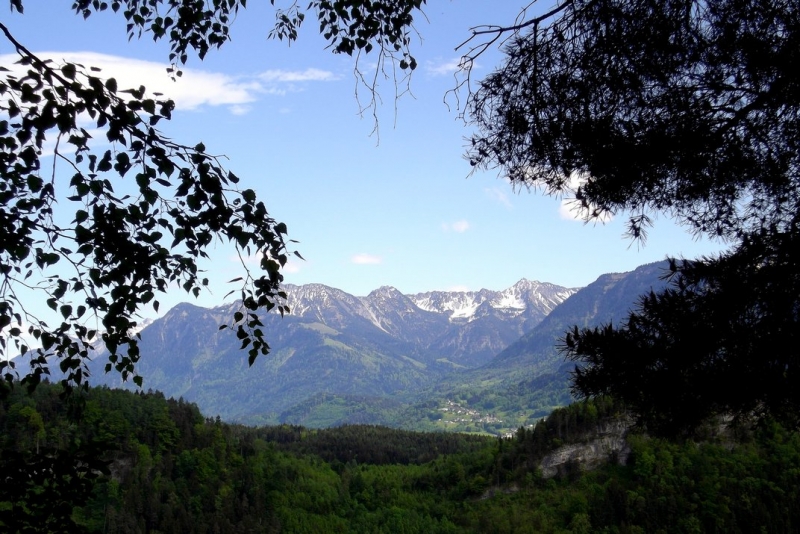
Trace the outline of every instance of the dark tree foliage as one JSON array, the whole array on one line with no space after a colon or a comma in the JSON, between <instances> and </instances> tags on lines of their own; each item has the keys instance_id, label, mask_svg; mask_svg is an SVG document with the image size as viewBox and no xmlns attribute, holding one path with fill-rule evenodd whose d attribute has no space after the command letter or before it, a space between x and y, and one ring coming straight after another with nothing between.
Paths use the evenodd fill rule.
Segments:
<instances>
[{"instance_id":1,"label":"dark tree foliage","mask_svg":"<svg viewBox=\"0 0 800 534\"><path fill-rule=\"evenodd\" d=\"M774 226L776 231L789 231L797 225L800 107L800 5L790 1L730 0L708 2L693 0L567 0L547 18L533 19L530 31L507 42L505 63L482 82L469 100L468 112L479 129L467 153L475 166L501 166L515 184L544 188L549 193L565 193L573 176L584 180L575 197L592 217L607 212L630 212L630 234L640 236L653 212L667 212L699 233L738 238L744 233Z\"/></svg>"},{"instance_id":2,"label":"dark tree foliage","mask_svg":"<svg viewBox=\"0 0 800 534\"><path fill-rule=\"evenodd\" d=\"M31 354L31 371L21 382L33 389L49 371L47 358L54 355L65 376L64 387L86 384L87 360L94 345L101 341L110 354L106 371L114 370L142 385L134 367L140 356L136 336L131 334L144 307L159 308L157 294L176 284L195 297L209 283L201 274L207 248L217 240L230 242L246 255L261 253L259 273L248 272L242 281L240 309L230 319L252 365L257 356L269 352L258 310L288 311L281 285L283 268L289 254L286 225L271 218L253 190L238 188L239 178L202 144L182 144L165 137L157 128L159 121L170 120L175 103L149 96L144 87L123 88L90 66L42 60L24 46L0 22L0 31L19 57L15 66L0 66L0 375L0 393L15 379L12 351ZM129 38L148 35L169 44L170 75L176 76L192 54L202 57L228 40L230 27L246 0L184 1L176 0L73 1L72 9L84 18L109 9L125 17ZM417 65L409 50L412 13L425 3L421 0L357 2L340 0L311 2L306 9L316 12L322 32L335 53L362 54L377 48L380 70L387 61L410 73ZM293 40L305 15L294 2L289 9L276 8L276 23L271 37ZM25 306L22 292L32 292L60 317L49 323ZM79 117L90 117L92 129L102 131L111 148L97 150ZM41 347L30 352L22 337L32 336ZM23 0L10 0L11 10L23 14ZM135 193L122 195L122 180L130 181ZM55 163L41 163L51 149Z\"/></svg>"},{"instance_id":3,"label":"dark tree foliage","mask_svg":"<svg viewBox=\"0 0 800 534\"><path fill-rule=\"evenodd\" d=\"M429 433L410 431L371 425L345 425L340 427L308 431L300 427L277 427L258 429L255 434L269 441L281 443L279 448L297 453L317 455L327 462L345 464L349 462L367 463L376 465L391 464L423 464L433 460L442 455L472 452L486 447L489 440L486 436L458 434L449 432Z\"/></svg>"},{"instance_id":4,"label":"dark tree foliage","mask_svg":"<svg viewBox=\"0 0 800 534\"><path fill-rule=\"evenodd\" d=\"M41 532L84 532L71 519L76 506L84 505L90 498L92 489L103 473L108 474L106 464L92 454L87 454L88 446L81 451L47 450L34 455L4 450L0 460L3 476L3 483L0 487L0 501L7 505L0 510L0 524L10 532L30 533Z\"/></svg>"},{"instance_id":5,"label":"dark tree foliage","mask_svg":"<svg viewBox=\"0 0 800 534\"><path fill-rule=\"evenodd\" d=\"M576 368L573 376L575 389L585 395L596 395L609 392L629 403L640 415L650 429L672 434L700 423L707 414L732 414L740 416L772 414L795 426L800 420L800 350L798 346L800 331L798 296L800 292L800 244L797 234L767 234L754 240L748 236L735 252L713 260L672 262L672 270L679 274L673 285L661 293L652 293L642 298L639 310L630 315L624 327L615 329L612 325L582 331L575 327L566 338L567 349L588 366Z\"/></svg>"},{"instance_id":6,"label":"dark tree foliage","mask_svg":"<svg viewBox=\"0 0 800 534\"><path fill-rule=\"evenodd\" d=\"M654 214L668 214L696 234L729 240L732 249L721 257L674 263L674 286L664 293L648 296L626 324L588 331L574 329L566 338L568 357L588 365L575 371L575 392L583 397L607 392L625 401L656 428L673 431L715 413L797 415L798 359L795 336L800 310L800 292L797 250L800 198L800 3L786 0L566 0L539 18L529 18L507 28L476 28L472 39L491 39L471 49L464 64L467 69L488 44L504 37L506 61L468 96L466 111L478 129L468 149L468 158L478 167L499 167L515 185L542 189L549 194L573 194L588 221L609 213L627 216L630 236L643 241Z\"/></svg>"}]
</instances>

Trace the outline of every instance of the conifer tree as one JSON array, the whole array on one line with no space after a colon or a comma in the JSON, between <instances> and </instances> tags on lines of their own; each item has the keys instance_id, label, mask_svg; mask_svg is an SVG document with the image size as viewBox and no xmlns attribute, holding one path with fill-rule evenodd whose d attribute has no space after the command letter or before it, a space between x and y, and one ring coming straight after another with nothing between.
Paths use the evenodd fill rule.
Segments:
<instances>
[{"instance_id":1,"label":"conifer tree","mask_svg":"<svg viewBox=\"0 0 800 534\"><path fill-rule=\"evenodd\" d=\"M731 243L729 251L716 257L671 261L672 284L664 293L647 295L625 323L590 330L575 328L564 339L567 356L579 362L574 374L574 392L583 397L609 393L627 402L652 429L674 434L712 414L773 415L798 423L800 412L800 357L797 340L800 315L800 262L798 237L800 186L800 4L781 0L565 0L540 17L522 17L513 26L476 28L463 63L467 75L478 56L492 43L504 39L505 61L467 96L465 114L478 127L467 151L472 164L481 168L497 167L514 184L556 195L573 194L587 222L611 215L627 217L629 237L643 241L656 214L669 216L698 236L714 237Z\"/></svg>"}]
</instances>

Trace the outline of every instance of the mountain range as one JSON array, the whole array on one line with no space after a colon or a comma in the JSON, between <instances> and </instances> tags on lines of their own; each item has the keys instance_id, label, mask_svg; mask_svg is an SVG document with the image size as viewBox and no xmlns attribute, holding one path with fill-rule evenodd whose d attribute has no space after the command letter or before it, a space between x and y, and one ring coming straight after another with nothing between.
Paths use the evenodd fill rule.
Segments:
<instances>
[{"instance_id":1,"label":"mountain range","mask_svg":"<svg viewBox=\"0 0 800 534\"><path fill-rule=\"evenodd\" d=\"M207 309L183 302L142 330L140 346L142 357L137 367L146 387L198 403L204 412L233 420L271 421L284 411L318 393L383 398L414 391L456 370L479 367L547 316L557 306L577 290L523 279L504 291L440 292L406 295L391 287L382 287L361 298L322 284L285 285L290 315L263 314L264 330L272 348L269 356L259 358L250 369L233 332L218 329L238 308L238 303ZM91 366L93 384L122 386L117 375L101 372L105 357L101 352Z\"/></svg>"},{"instance_id":2,"label":"mountain range","mask_svg":"<svg viewBox=\"0 0 800 534\"><path fill-rule=\"evenodd\" d=\"M242 422L259 423L293 422L321 426L355 421L425 428L439 419L432 411L457 398L465 405L518 408L514 425L569 401L565 367L555 345L570 325L589 326L621 318L643 292L660 286L664 264L650 264L630 273L604 275L584 289L569 288L524 279L503 291L438 291L407 295L391 287L380 287L362 298L322 284L285 285L290 315L263 314L262 321L272 351L249 368L233 331L218 329L238 310L239 302L208 309L183 302L141 330L139 373L144 379L144 386L197 403L204 413ZM133 387L120 382L119 375L102 373L106 357L102 352L90 364L92 385ZM24 361L17 366L24 373Z\"/></svg>"}]
</instances>

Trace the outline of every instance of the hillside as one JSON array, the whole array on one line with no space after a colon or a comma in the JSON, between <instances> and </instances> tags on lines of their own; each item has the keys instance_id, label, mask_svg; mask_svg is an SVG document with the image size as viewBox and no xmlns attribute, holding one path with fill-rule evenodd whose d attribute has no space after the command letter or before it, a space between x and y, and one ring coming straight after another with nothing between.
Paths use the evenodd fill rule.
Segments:
<instances>
[{"instance_id":1,"label":"hillside","mask_svg":"<svg viewBox=\"0 0 800 534\"><path fill-rule=\"evenodd\" d=\"M31 397L18 387L0 403L0 466L5 478L0 488L0 530L7 532L162 532L190 534L258 532L295 534L316 532L453 534L493 532L499 534L582 532L792 532L800 520L800 435L772 423L718 436L710 426L702 439L673 442L651 439L641 434L618 435L627 448L624 455L602 450L609 430L621 417L620 407L606 399L560 409L534 428L521 430L508 440L443 433L417 433L363 425L316 431L290 426L252 428L204 417L194 404L166 399L160 394L140 394L99 388L65 402L56 387L42 384ZM595 458L573 456L588 446L600 447Z\"/></svg>"}]
</instances>

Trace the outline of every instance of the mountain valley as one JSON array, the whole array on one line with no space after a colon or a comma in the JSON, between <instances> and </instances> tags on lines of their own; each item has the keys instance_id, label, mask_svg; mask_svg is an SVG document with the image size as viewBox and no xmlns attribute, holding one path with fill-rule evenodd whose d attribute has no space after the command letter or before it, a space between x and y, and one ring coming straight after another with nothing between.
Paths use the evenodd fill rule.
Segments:
<instances>
[{"instance_id":1,"label":"mountain valley","mask_svg":"<svg viewBox=\"0 0 800 534\"><path fill-rule=\"evenodd\" d=\"M232 421L254 424L292 423L321 428L348 423L368 423L422 430L452 430L503 433L530 424L556 407L571 403L567 375L574 364L565 363L557 348L558 340L570 325L591 326L623 317L641 293L662 285L663 263L644 266L630 273L604 275L582 290L522 279L504 291L436 292L406 295L391 287L382 287L361 298L321 284L285 285L290 315L265 314L261 317L272 351L249 367L232 330L220 329L239 307L238 302L208 309L183 302L141 330L139 373L144 378L144 388L162 391L165 395L197 403L204 413ZM114 373L104 374L106 355L101 351L90 364L92 385L134 388ZM24 360L17 367L24 373Z\"/></svg>"}]
</instances>

